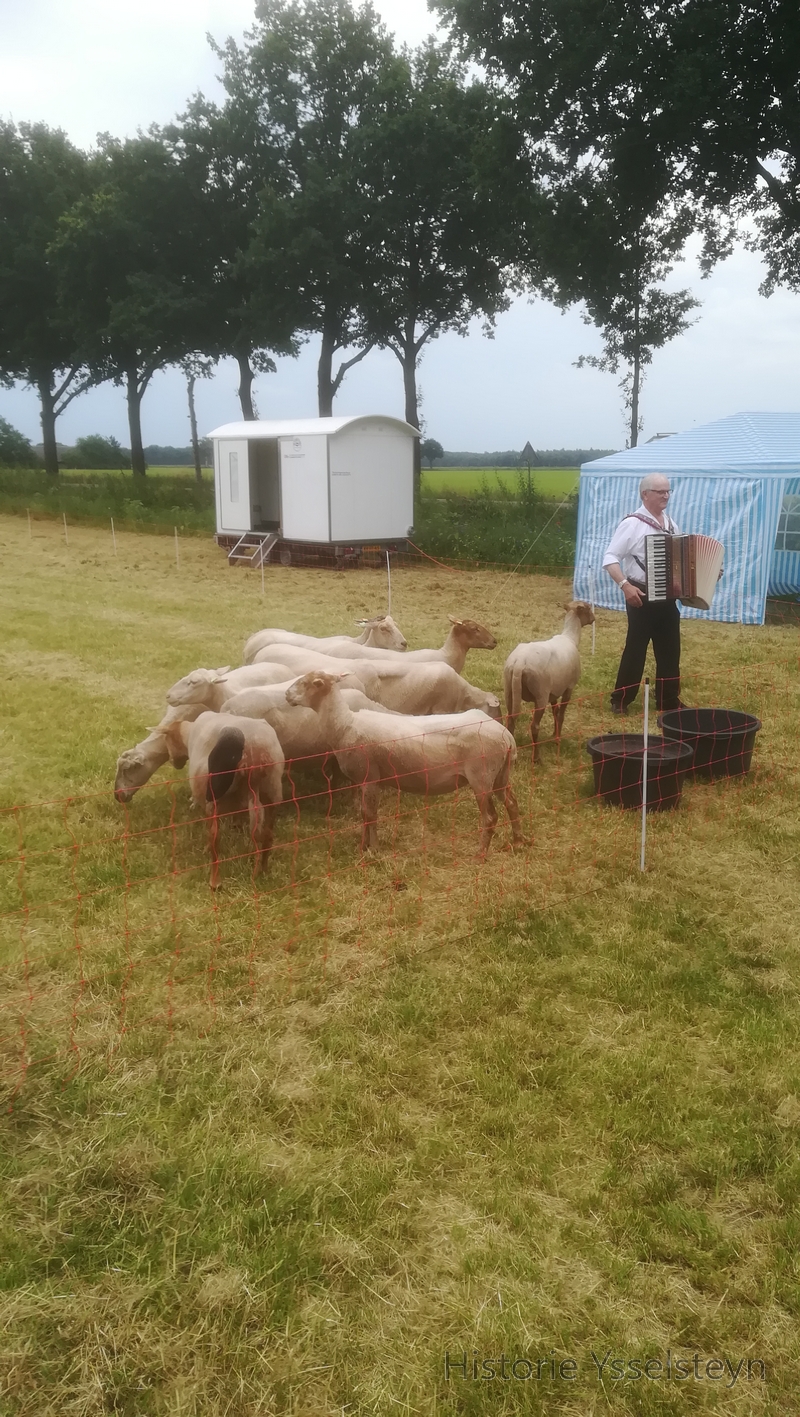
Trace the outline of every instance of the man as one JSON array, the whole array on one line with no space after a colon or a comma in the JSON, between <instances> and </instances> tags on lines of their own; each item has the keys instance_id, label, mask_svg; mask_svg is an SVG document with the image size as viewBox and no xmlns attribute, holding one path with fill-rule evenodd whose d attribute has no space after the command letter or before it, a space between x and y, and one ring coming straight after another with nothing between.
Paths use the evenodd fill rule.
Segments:
<instances>
[{"instance_id":1,"label":"man","mask_svg":"<svg viewBox=\"0 0 800 1417\"><path fill-rule=\"evenodd\" d=\"M652 640L656 666L656 705L658 713L683 706L680 700L680 614L676 599L648 602L645 598L645 541L648 536L658 533L678 534L678 528L666 511L670 493L670 481L664 474L654 473L645 476L640 484L641 505L636 512L623 518L611 539L602 565L625 595L628 624L627 636L611 701L612 712L626 715L628 705L636 698L644 669L648 646Z\"/></svg>"}]
</instances>

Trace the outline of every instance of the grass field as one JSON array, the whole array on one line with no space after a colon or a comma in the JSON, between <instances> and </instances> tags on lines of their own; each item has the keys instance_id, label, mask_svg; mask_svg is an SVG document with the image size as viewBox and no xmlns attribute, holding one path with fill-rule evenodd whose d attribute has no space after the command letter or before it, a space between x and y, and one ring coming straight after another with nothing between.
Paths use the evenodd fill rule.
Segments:
<instances>
[{"instance_id":1,"label":"grass field","mask_svg":"<svg viewBox=\"0 0 800 1417\"><path fill-rule=\"evenodd\" d=\"M422 491L431 495L442 494L448 491L464 495L475 495L485 484L490 488L498 482L512 492L517 490L519 478L519 469L453 468L422 469ZM551 468L536 468L531 470L531 482L536 491L548 498L562 498L578 491L579 469Z\"/></svg>"},{"instance_id":2,"label":"grass field","mask_svg":"<svg viewBox=\"0 0 800 1417\"><path fill-rule=\"evenodd\" d=\"M10 1101L3 1152L0 1414L21 1417L325 1415L343 1412L453 1414L789 1414L800 1412L800 1263L797 1252L800 1104L797 713L800 702L796 628L684 625L685 697L756 710L764 722L749 778L687 787L679 812L649 822L648 873L638 875L639 819L593 803L584 738L610 727L604 704L623 638L622 616L599 612L596 657L585 634L581 698L569 708L560 756L547 741L535 775L522 745L514 774L531 846L511 855L504 821L486 865L474 863L475 802L382 803L382 853L360 862L350 802L319 795L282 811L270 876L254 886L242 839L231 825L221 891L208 891L204 831L189 812L185 782L162 774L123 811L109 794L116 756L161 715L165 687L195 665L237 663L244 636L263 623L325 634L386 606L383 574L270 568L265 577L230 569L211 543L186 539L178 566L165 538L109 533L39 522L0 517L4 616L0 771L3 817L4 1076ZM567 583L555 576L506 581L491 570L459 575L434 568L393 574L393 612L413 645L440 642L450 612L491 624L499 647L468 658L472 681L496 689L510 647L558 629ZM668 1363L672 1365L636 1378L632 1362Z\"/></svg>"}]
</instances>

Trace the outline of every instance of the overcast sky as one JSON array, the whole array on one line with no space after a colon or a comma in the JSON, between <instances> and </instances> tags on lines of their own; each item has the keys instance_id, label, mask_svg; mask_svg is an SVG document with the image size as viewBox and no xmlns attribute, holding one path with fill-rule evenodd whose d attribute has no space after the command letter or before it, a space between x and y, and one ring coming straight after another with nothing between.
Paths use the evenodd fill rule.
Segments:
<instances>
[{"instance_id":1,"label":"overcast sky","mask_svg":"<svg viewBox=\"0 0 800 1417\"><path fill-rule=\"evenodd\" d=\"M218 67L205 36L240 38L253 19L253 0L85 0L0 0L0 114L15 120L39 120L64 129L76 143L89 147L102 130L121 136L174 117L195 90L219 97ZM422 412L427 432L451 449L490 450L521 447L527 439L538 447L624 447L624 425L615 376L573 367L579 354L599 352L599 339L574 310L563 315L545 302L520 300L498 320L495 338L487 341L477 325L466 339L446 334L428 348L421 365ZM705 282L691 259L669 280L674 287L689 285L703 303L696 326L655 356L643 393L644 436L684 429L737 411L800 409L800 297L781 292L767 301L757 294L762 272L757 258L741 248ZM316 347L312 341L295 360L280 360L277 375L257 378L255 399L264 418L316 415ZM334 406L337 413L380 412L403 415L401 369L392 354L374 352L348 375ZM186 445L189 437L184 387L179 374L169 371L155 377L142 405L144 443ZM123 391L106 385L75 401L58 425L58 440L67 443L88 432L115 435L125 446L129 442ZM196 394L202 431L239 416L235 366L226 363ZM401 42L417 43L434 29L424 0L377 0L377 9ZM40 440L37 400L29 389L0 390L0 413L35 442Z\"/></svg>"}]
</instances>

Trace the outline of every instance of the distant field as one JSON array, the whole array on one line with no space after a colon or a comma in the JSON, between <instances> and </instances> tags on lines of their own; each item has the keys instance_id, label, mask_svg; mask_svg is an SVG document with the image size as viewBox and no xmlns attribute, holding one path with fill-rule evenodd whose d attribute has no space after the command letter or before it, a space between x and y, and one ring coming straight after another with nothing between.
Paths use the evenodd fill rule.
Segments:
<instances>
[{"instance_id":1,"label":"distant field","mask_svg":"<svg viewBox=\"0 0 800 1417\"><path fill-rule=\"evenodd\" d=\"M422 492L435 493L449 491L470 495L478 493L486 482L490 487L498 481L512 491L518 486L518 469L466 468L436 468L432 470L422 469ZM539 468L531 470L531 479L538 492L547 497L562 497L578 490L579 470L567 468Z\"/></svg>"}]
</instances>

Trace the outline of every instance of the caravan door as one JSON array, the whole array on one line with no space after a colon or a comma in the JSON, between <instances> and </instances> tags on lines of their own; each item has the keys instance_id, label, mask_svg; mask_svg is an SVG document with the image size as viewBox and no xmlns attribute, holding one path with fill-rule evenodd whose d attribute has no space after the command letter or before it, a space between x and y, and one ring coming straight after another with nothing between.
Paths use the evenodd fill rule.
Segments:
<instances>
[{"instance_id":1,"label":"caravan door","mask_svg":"<svg viewBox=\"0 0 800 1417\"><path fill-rule=\"evenodd\" d=\"M330 524L328 482L328 443L325 434L280 438L281 502L281 528L283 537L290 540L328 542L330 538Z\"/></svg>"},{"instance_id":2,"label":"caravan door","mask_svg":"<svg viewBox=\"0 0 800 1417\"><path fill-rule=\"evenodd\" d=\"M220 440L217 445L218 451L217 479L218 524L220 532L243 532L251 530L251 510L249 482L248 441L243 439L231 440Z\"/></svg>"}]
</instances>

